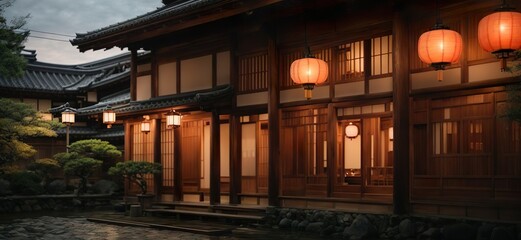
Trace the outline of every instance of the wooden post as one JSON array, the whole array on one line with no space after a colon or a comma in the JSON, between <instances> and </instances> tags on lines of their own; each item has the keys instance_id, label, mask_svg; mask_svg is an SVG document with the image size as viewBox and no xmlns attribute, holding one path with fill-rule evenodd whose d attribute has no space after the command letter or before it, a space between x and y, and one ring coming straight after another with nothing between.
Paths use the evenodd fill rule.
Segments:
<instances>
[{"instance_id":1,"label":"wooden post","mask_svg":"<svg viewBox=\"0 0 521 240\"><path fill-rule=\"evenodd\" d=\"M130 81L130 98L132 101L136 100L136 96L137 90L136 88L137 84L137 50L135 49L131 49L131 58Z\"/></svg>"},{"instance_id":2,"label":"wooden post","mask_svg":"<svg viewBox=\"0 0 521 240\"><path fill-rule=\"evenodd\" d=\"M161 164L161 118L158 119L154 119L154 131L152 132L153 136L153 162ZM160 194L160 190L162 185L162 175L160 174L155 174L154 177L154 189L153 189L156 196Z\"/></svg>"},{"instance_id":3,"label":"wooden post","mask_svg":"<svg viewBox=\"0 0 521 240\"><path fill-rule=\"evenodd\" d=\"M404 11L405 6L397 6L393 18L393 83L393 105L394 149L394 172L393 199L394 213L399 214L403 214L408 212L409 204L409 84L409 54L408 27L409 23Z\"/></svg>"},{"instance_id":4,"label":"wooden post","mask_svg":"<svg viewBox=\"0 0 521 240\"><path fill-rule=\"evenodd\" d=\"M173 146L174 150L174 154L173 158L174 164L174 195L173 200L176 201L183 201L182 170L181 146L181 133L182 125L181 127L175 128L174 129L174 142Z\"/></svg>"},{"instance_id":5,"label":"wooden post","mask_svg":"<svg viewBox=\"0 0 521 240\"><path fill-rule=\"evenodd\" d=\"M269 125L269 158L268 162L269 166L268 191L268 201L270 206L280 206L279 197L280 172L279 159L279 105L280 91L279 93L278 64L278 52L276 42L275 32L273 28L269 34L268 45L269 73L269 80L268 93L269 97L268 102L268 113L269 117L268 121Z\"/></svg>"},{"instance_id":6,"label":"wooden post","mask_svg":"<svg viewBox=\"0 0 521 240\"><path fill-rule=\"evenodd\" d=\"M332 104L328 104L328 118L329 116L327 139L328 143L327 146L327 172L329 181L327 187L327 196L331 197L337 180L336 173L336 169L337 161L336 163L337 156L336 158L337 127L337 116L335 108Z\"/></svg>"},{"instance_id":7,"label":"wooden post","mask_svg":"<svg viewBox=\"0 0 521 240\"><path fill-rule=\"evenodd\" d=\"M211 120L210 153L210 205L220 204L220 126L219 115L216 109L213 109L212 114Z\"/></svg>"},{"instance_id":8,"label":"wooden post","mask_svg":"<svg viewBox=\"0 0 521 240\"><path fill-rule=\"evenodd\" d=\"M241 192L242 185L241 182L242 169L241 152L241 129L240 118L238 115L232 114L230 117L230 204L240 204L241 200L238 194Z\"/></svg>"}]
</instances>

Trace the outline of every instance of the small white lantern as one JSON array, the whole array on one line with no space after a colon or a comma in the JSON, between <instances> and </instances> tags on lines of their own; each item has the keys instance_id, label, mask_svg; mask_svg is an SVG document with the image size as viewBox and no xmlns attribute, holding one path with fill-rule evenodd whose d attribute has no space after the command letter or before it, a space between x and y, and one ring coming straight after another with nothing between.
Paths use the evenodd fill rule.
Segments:
<instances>
[{"instance_id":1,"label":"small white lantern","mask_svg":"<svg viewBox=\"0 0 521 240\"><path fill-rule=\"evenodd\" d=\"M348 137L350 139L356 138L359 134L359 129L357 125L355 125L351 122L346 126L345 131L346 137Z\"/></svg>"},{"instance_id":2,"label":"small white lantern","mask_svg":"<svg viewBox=\"0 0 521 240\"><path fill-rule=\"evenodd\" d=\"M150 133L150 128L149 115L144 115L143 117L145 120L141 122L141 132L143 132L147 134L149 131Z\"/></svg>"},{"instance_id":3,"label":"small white lantern","mask_svg":"<svg viewBox=\"0 0 521 240\"><path fill-rule=\"evenodd\" d=\"M103 113L103 123L106 124L107 124L107 128L111 128L112 124L114 124L116 120L116 113L108 106L104 112Z\"/></svg>"},{"instance_id":4,"label":"small white lantern","mask_svg":"<svg viewBox=\"0 0 521 240\"><path fill-rule=\"evenodd\" d=\"M172 109L173 110L169 111L166 115L166 126L169 128L175 128L180 127L181 123L181 114Z\"/></svg>"}]
</instances>

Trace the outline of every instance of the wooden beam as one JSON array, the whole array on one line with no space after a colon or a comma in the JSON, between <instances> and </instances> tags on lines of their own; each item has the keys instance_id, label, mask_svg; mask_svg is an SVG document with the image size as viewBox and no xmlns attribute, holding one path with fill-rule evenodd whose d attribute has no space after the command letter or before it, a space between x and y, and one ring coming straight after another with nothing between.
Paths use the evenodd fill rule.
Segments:
<instances>
[{"instance_id":1,"label":"wooden beam","mask_svg":"<svg viewBox=\"0 0 521 240\"><path fill-rule=\"evenodd\" d=\"M279 88L278 53L275 32L272 28L268 41L269 76L269 80L268 93L269 97L268 104L268 113L269 117L268 121L269 125L269 158L268 163L269 167L268 186L268 201L270 206L280 206L279 198L280 172L279 159L280 155L279 150L279 103L280 95Z\"/></svg>"},{"instance_id":2,"label":"wooden beam","mask_svg":"<svg viewBox=\"0 0 521 240\"><path fill-rule=\"evenodd\" d=\"M153 162L161 164L161 118L157 119L154 119L153 126L154 126L152 134L153 134L152 139L153 137ZM160 174L155 174L154 177L154 192L156 196L160 194L160 190L162 185L162 175Z\"/></svg>"},{"instance_id":3,"label":"wooden beam","mask_svg":"<svg viewBox=\"0 0 521 240\"><path fill-rule=\"evenodd\" d=\"M181 146L181 132L182 126L177 128L173 129L174 133L174 142L173 146L174 150L174 154L173 158L174 162L174 198L173 196L174 201L182 201L183 199L182 171Z\"/></svg>"},{"instance_id":4,"label":"wooden beam","mask_svg":"<svg viewBox=\"0 0 521 240\"><path fill-rule=\"evenodd\" d=\"M327 197L331 197L334 190L334 186L338 183L336 183L337 178L336 175L337 161L336 163L337 155L336 157L337 149L336 150L337 142L337 114L336 109L332 104L328 104L328 115L329 119L328 123L327 142L328 140L327 149L327 172L329 181L327 187Z\"/></svg>"},{"instance_id":5,"label":"wooden beam","mask_svg":"<svg viewBox=\"0 0 521 240\"><path fill-rule=\"evenodd\" d=\"M409 72L409 41L408 32L409 22L404 12L404 6L397 7L393 17L393 97L393 108L394 114L393 118L394 136L394 149L393 153L394 161L394 172L393 199L394 213L399 214L403 214L409 212L409 117L409 91L410 87Z\"/></svg>"},{"instance_id":6,"label":"wooden beam","mask_svg":"<svg viewBox=\"0 0 521 240\"><path fill-rule=\"evenodd\" d=\"M212 112L211 122L210 147L210 205L220 204L220 143L220 127L219 114L215 108L214 108Z\"/></svg>"},{"instance_id":7,"label":"wooden beam","mask_svg":"<svg viewBox=\"0 0 521 240\"><path fill-rule=\"evenodd\" d=\"M230 204L240 204L241 200L238 194L241 193L242 183L241 185L242 166L241 155L242 157L241 144L241 129L240 116L233 114L230 117Z\"/></svg>"},{"instance_id":8,"label":"wooden beam","mask_svg":"<svg viewBox=\"0 0 521 240\"><path fill-rule=\"evenodd\" d=\"M136 94L137 88L136 90L137 82L137 64L138 66L137 59L137 50L135 49L131 49L131 58L130 81L130 97L131 101L137 100L136 99Z\"/></svg>"}]
</instances>

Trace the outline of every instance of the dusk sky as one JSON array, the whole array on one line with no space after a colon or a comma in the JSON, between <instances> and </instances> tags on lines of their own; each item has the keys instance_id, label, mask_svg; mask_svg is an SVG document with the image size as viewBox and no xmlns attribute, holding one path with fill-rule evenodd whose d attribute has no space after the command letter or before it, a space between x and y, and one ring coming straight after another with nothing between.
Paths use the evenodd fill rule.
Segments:
<instances>
[{"instance_id":1,"label":"dusk sky","mask_svg":"<svg viewBox=\"0 0 521 240\"><path fill-rule=\"evenodd\" d=\"M61 0L15 0L12 6L4 10L7 20L17 16L31 15L24 28L32 30L31 35L25 44L26 49L36 50L38 61L63 64L73 64L84 63L100 59L106 57L123 53L119 48L114 48L107 51L101 50L94 51L90 50L84 53L82 53L68 41L78 33L84 33L127 20L154 10L163 5L160 0L85 0L81 1ZM67 36L48 34L40 32L46 32L62 34ZM37 38L38 37L57 39L62 41L60 41ZM0 2L5 2L5 0L0 0Z\"/></svg>"}]
</instances>

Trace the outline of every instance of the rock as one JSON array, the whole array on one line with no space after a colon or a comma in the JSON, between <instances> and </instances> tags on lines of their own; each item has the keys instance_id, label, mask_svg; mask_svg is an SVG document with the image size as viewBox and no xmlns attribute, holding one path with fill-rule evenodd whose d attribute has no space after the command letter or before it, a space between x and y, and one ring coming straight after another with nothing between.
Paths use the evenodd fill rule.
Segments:
<instances>
[{"instance_id":1,"label":"rock","mask_svg":"<svg viewBox=\"0 0 521 240\"><path fill-rule=\"evenodd\" d=\"M353 219L352 215L347 213L348 214L345 214L343 218L343 222L348 226L352 224L353 220Z\"/></svg>"},{"instance_id":2,"label":"rock","mask_svg":"<svg viewBox=\"0 0 521 240\"><path fill-rule=\"evenodd\" d=\"M115 182L107 180L102 179L102 180L97 181L92 187L91 189L93 193L102 194L112 194L116 191L118 190L118 186Z\"/></svg>"},{"instance_id":3,"label":"rock","mask_svg":"<svg viewBox=\"0 0 521 240\"><path fill-rule=\"evenodd\" d=\"M50 182L46 188L48 193L53 194L61 194L65 192L66 190L66 183L62 180L55 180L51 182Z\"/></svg>"},{"instance_id":4,"label":"rock","mask_svg":"<svg viewBox=\"0 0 521 240\"><path fill-rule=\"evenodd\" d=\"M376 229L364 215L358 215L350 226L345 228L343 233L343 237L351 240L358 239L363 239L372 237L377 235L377 231Z\"/></svg>"},{"instance_id":5,"label":"rock","mask_svg":"<svg viewBox=\"0 0 521 240\"><path fill-rule=\"evenodd\" d=\"M307 220L303 220L303 221L299 223L297 228L298 228L299 231L305 231L306 227L309 225L309 221Z\"/></svg>"},{"instance_id":6,"label":"rock","mask_svg":"<svg viewBox=\"0 0 521 240\"><path fill-rule=\"evenodd\" d=\"M291 220L287 218L283 218L279 223L278 226L283 229L286 228L290 228L292 223L292 221Z\"/></svg>"},{"instance_id":7,"label":"rock","mask_svg":"<svg viewBox=\"0 0 521 240\"><path fill-rule=\"evenodd\" d=\"M389 223L391 227L392 227L396 226L400 224L401 220L399 215L391 215L389 219Z\"/></svg>"},{"instance_id":8,"label":"rock","mask_svg":"<svg viewBox=\"0 0 521 240\"><path fill-rule=\"evenodd\" d=\"M423 232L419 235L419 239L440 239L441 237L441 232L439 228L432 227Z\"/></svg>"},{"instance_id":9,"label":"rock","mask_svg":"<svg viewBox=\"0 0 521 240\"><path fill-rule=\"evenodd\" d=\"M331 225L330 225L326 227L321 231L320 235L323 236L328 236L334 233L335 233L336 229L335 226Z\"/></svg>"},{"instance_id":10,"label":"rock","mask_svg":"<svg viewBox=\"0 0 521 240\"><path fill-rule=\"evenodd\" d=\"M324 224L323 222L314 222L309 224L308 224L305 230L307 232L318 233L316 234L320 233Z\"/></svg>"},{"instance_id":11,"label":"rock","mask_svg":"<svg viewBox=\"0 0 521 240\"><path fill-rule=\"evenodd\" d=\"M442 232L445 239L448 240L474 240L476 237L476 229L472 226L466 223L455 223L457 224L449 225L444 227Z\"/></svg>"},{"instance_id":12,"label":"rock","mask_svg":"<svg viewBox=\"0 0 521 240\"><path fill-rule=\"evenodd\" d=\"M504 227L495 227L492 231L492 232L490 240L516 240L514 234L506 228Z\"/></svg>"},{"instance_id":13,"label":"rock","mask_svg":"<svg viewBox=\"0 0 521 240\"><path fill-rule=\"evenodd\" d=\"M406 238L413 237L416 235L416 228L415 223L410 220L411 219L405 218L407 219L402 220L399 225L399 229L400 235Z\"/></svg>"},{"instance_id":14,"label":"rock","mask_svg":"<svg viewBox=\"0 0 521 240\"><path fill-rule=\"evenodd\" d=\"M483 223L478 229L477 234L477 236L476 240L489 240L491 236L492 232L493 228L494 230L494 225L489 223Z\"/></svg>"},{"instance_id":15,"label":"rock","mask_svg":"<svg viewBox=\"0 0 521 240\"><path fill-rule=\"evenodd\" d=\"M291 223L291 228L292 230L296 230L298 229L299 221L297 220L293 220Z\"/></svg>"}]
</instances>

